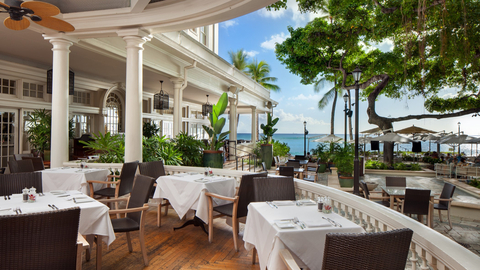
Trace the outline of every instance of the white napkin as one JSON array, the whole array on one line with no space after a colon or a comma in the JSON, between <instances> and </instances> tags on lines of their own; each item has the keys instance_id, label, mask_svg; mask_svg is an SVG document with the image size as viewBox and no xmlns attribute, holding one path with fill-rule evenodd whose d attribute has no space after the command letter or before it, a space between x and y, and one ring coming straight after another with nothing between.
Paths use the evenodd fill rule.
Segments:
<instances>
[{"instance_id":1,"label":"white napkin","mask_svg":"<svg viewBox=\"0 0 480 270\"><path fill-rule=\"evenodd\" d=\"M328 221L321 219L312 219L310 220L304 220L303 223L309 228L319 227L323 227L332 226Z\"/></svg>"},{"instance_id":2,"label":"white napkin","mask_svg":"<svg viewBox=\"0 0 480 270\"><path fill-rule=\"evenodd\" d=\"M190 175L187 173L177 173L179 174L175 174L172 176L182 177L186 175Z\"/></svg>"},{"instance_id":3,"label":"white napkin","mask_svg":"<svg viewBox=\"0 0 480 270\"><path fill-rule=\"evenodd\" d=\"M290 201L286 200L287 201L272 201L272 203L278 206L288 206L295 205L295 202L294 201Z\"/></svg>"},{"instance_id":4,"label":"white napkin","mask_svg":"<svg viewBox=\"0 0 480 270\"><path fill-rule=\"evenodd\" d=\"M20 206L20 208L22 212L21 214L33 213L46 212L52 211L54 210L50 207L45 205L36 207L21 208Z\"/></svg>"}]
</instances>

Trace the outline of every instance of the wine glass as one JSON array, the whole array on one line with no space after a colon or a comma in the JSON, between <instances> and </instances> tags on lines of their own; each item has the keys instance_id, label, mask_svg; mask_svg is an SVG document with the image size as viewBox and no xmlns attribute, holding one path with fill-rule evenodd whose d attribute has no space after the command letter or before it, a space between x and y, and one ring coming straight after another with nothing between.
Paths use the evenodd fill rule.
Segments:
<instances>
[{"instance_id":1,"label":"wine glass","mask_svg":"<svg viewBox=\"0 0 480 270\"><path fill-rule=\"evenodd\" d=\"M81 171L82 169L83 171L83 169L85 166L85 162L82 160L80 164Z\"/></svg>"}]
</instances>

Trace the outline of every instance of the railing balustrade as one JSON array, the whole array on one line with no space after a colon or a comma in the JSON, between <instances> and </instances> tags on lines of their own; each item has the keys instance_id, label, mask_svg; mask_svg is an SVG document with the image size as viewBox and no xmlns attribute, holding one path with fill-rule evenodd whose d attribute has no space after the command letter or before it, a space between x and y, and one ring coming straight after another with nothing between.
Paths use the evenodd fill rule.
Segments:
<instances>
[{"instance_id":1,"label":"railing balustrade","mask_svg":"<svg viewBox=\"0 0 480 270\"><path fill-rule=\"evenodd\" d=\"M478 269L480 262L480 257L476 255L461 245L430 228L396 211L360 197L337 189L322 185L301 180L295 179L297 193L308 198L315 199L319 196L327 196L331 198L334 207L334 211L348 219L362 226L368 232L373 232L404 228L409 228L414 231L407 266L408 269L431 269L435 270L460 269ZM185 173L194 172L203 173L205 168L199 167L173 166L166 165L165 169L168 174ZM242 171L219 169L213 169L214 175L219 176L236 178L238 185L242 175L248 173ZM96 168L116 168L121 169L122 164L111 164L89 163L89 167ZM74 162L67 162L63 166L79 166L79 164Z\"/></svg>"}]
</instances>

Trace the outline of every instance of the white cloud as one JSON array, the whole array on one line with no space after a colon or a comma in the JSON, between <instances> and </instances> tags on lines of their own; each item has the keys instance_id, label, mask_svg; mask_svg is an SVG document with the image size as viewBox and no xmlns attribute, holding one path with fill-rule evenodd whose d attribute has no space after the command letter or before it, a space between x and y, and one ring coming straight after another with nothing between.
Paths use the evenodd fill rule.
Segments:
<instances>
[{"instance_id":1,"label":"white cloud","mask_svg":"<svg viewBox=\"0 0 480 270\"><path fill-rule=\"evenodd\" d=\"M276 11L275 10L269 11L265 8L262 9L258 11L258 13L260 16L268 18L273 18L275 19L283 17L287 12L287 10L283 9Z\"/></svg>"},{"instance_id":2,"label":"white cloud","mask_svg":"<svg viewBox=\"0 0 480 270\"><path fill-rule=\"evenodd\" d=\"M311 95L306 96L302 94L299 95L295 97L289 97L288 100L313 100L317 101L321 98L320 97L319 95L315 95L309 94Z\"/></svg>"},{"instance_id":3,"label":"white cloud","mask_svg":"<svg viewBox=\"0 0 480 270\"><path fill-rule=\"evenodd\" d=\"M258 54L260 53L258 52L253 50L252 51L248 51L244 52L246 53L248 57L253 58Z\"/></svg>"},{"instance_id":4,"label":"white cloud","mask_svg":"<svg viewBox=\"0 0 480 270\"><path fill-rule=\"evenodd\" d=\"M279 123L282 122L295 122L295 123L307 121L309 124L314 125L323 125L328 126L331 124L327 123L326 123L322 120L318 120L312 117L304 116L303 114L295 115L291 113L287 113L282 109L277 109L274 116L280 118Z\"/></svg>"},{"instance_id":5,"label":"white cloud","mask_svg":"<svg viewBox=\"0 0 480 270\"><path fill-rule=\"evenodd\" d=\"M232 26L238 25L238 22L234 20L227 20L229 21L225 21L221 23L220 22L220 26L226 29Z\"/></svg>"},{"instance_id":6,"label":"white cloud","mask_svg":"<svg viewBox=\"0 0 480 270\"><path fill-rule=\"evenodd\" d=\"M315 110L315 108L314 107L311 107L307 108L307 110Z\"/></svg>"},{"instance_id":7,"label":"white cloud","mask_svg":"<svg viewBox=\"0 0 480 270\"><path fill-rule=\"evenodd\" d=\"M457 93L447 93L443 95L440 97L446 99L449 98L454 98L458 96Z\"/></svg>"},{"instance_id":8,"label":"white cloud","mask_svg":"<svg viewBox=\"0 0 480 270\"><path fill-rule=\"evenodd\" d=\"M265 49L272 50L276 49L275 48L276 43L281 43L286 40L287 36L282 31L282 33L271 36L270 39L261 43L261 47Z\"/></svg>"},{"instance_id":9,"label":"white cloud","mask_svg":"<svg viewBox=\"0 0 480 270\"><path fill-rule=\"evenodd\" d=\"M318 17L324 16L327 14L319 13L320 14L310 12L306 13L302 13L299 11L298 4L296 0L288 0L287 5L287 9L282 9L277 11L271 10L273 11L268 11L264 8L258 11L258 14L263 17L276 19L280 18L284 18L288 16L294 21L294 27L303 27L309 22Z\"/></svg>"}]
</instances>

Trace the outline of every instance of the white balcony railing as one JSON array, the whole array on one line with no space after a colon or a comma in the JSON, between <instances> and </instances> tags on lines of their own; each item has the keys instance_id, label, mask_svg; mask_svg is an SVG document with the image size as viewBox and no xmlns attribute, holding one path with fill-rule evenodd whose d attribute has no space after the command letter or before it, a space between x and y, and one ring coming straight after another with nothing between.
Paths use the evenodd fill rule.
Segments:
<instances>
[{"instance_id":1,"label":"white balcony railing","mask_svg":"<svg viewBox=\"0 0 480 270\"><path fill-rule=\"evenodd\" d=\"M329 196L332 200L336 212L364 227L367 232L385 231L394 229L409 228L414 231L411 246L411 251L407 263L408 269L478 269L480 265L480 257L470 251L457 243L428 227L400 213L371 201L359 197L350 193L322 185L296 179L296 185L297 193L313 199L319 196ZM166 172L170 174L189 172L196 172L203 173L205 168L197 167L175 166L165 166ZM239 184L242 175L249 172L220 169L213 169L214 174L219 176L234 177ZM121 164L89 164L90 167L99 168L116 168L121 169ZM63 166L79 166L79 164L74 162L68 162Z\"/></svg>"}]
</instances>

